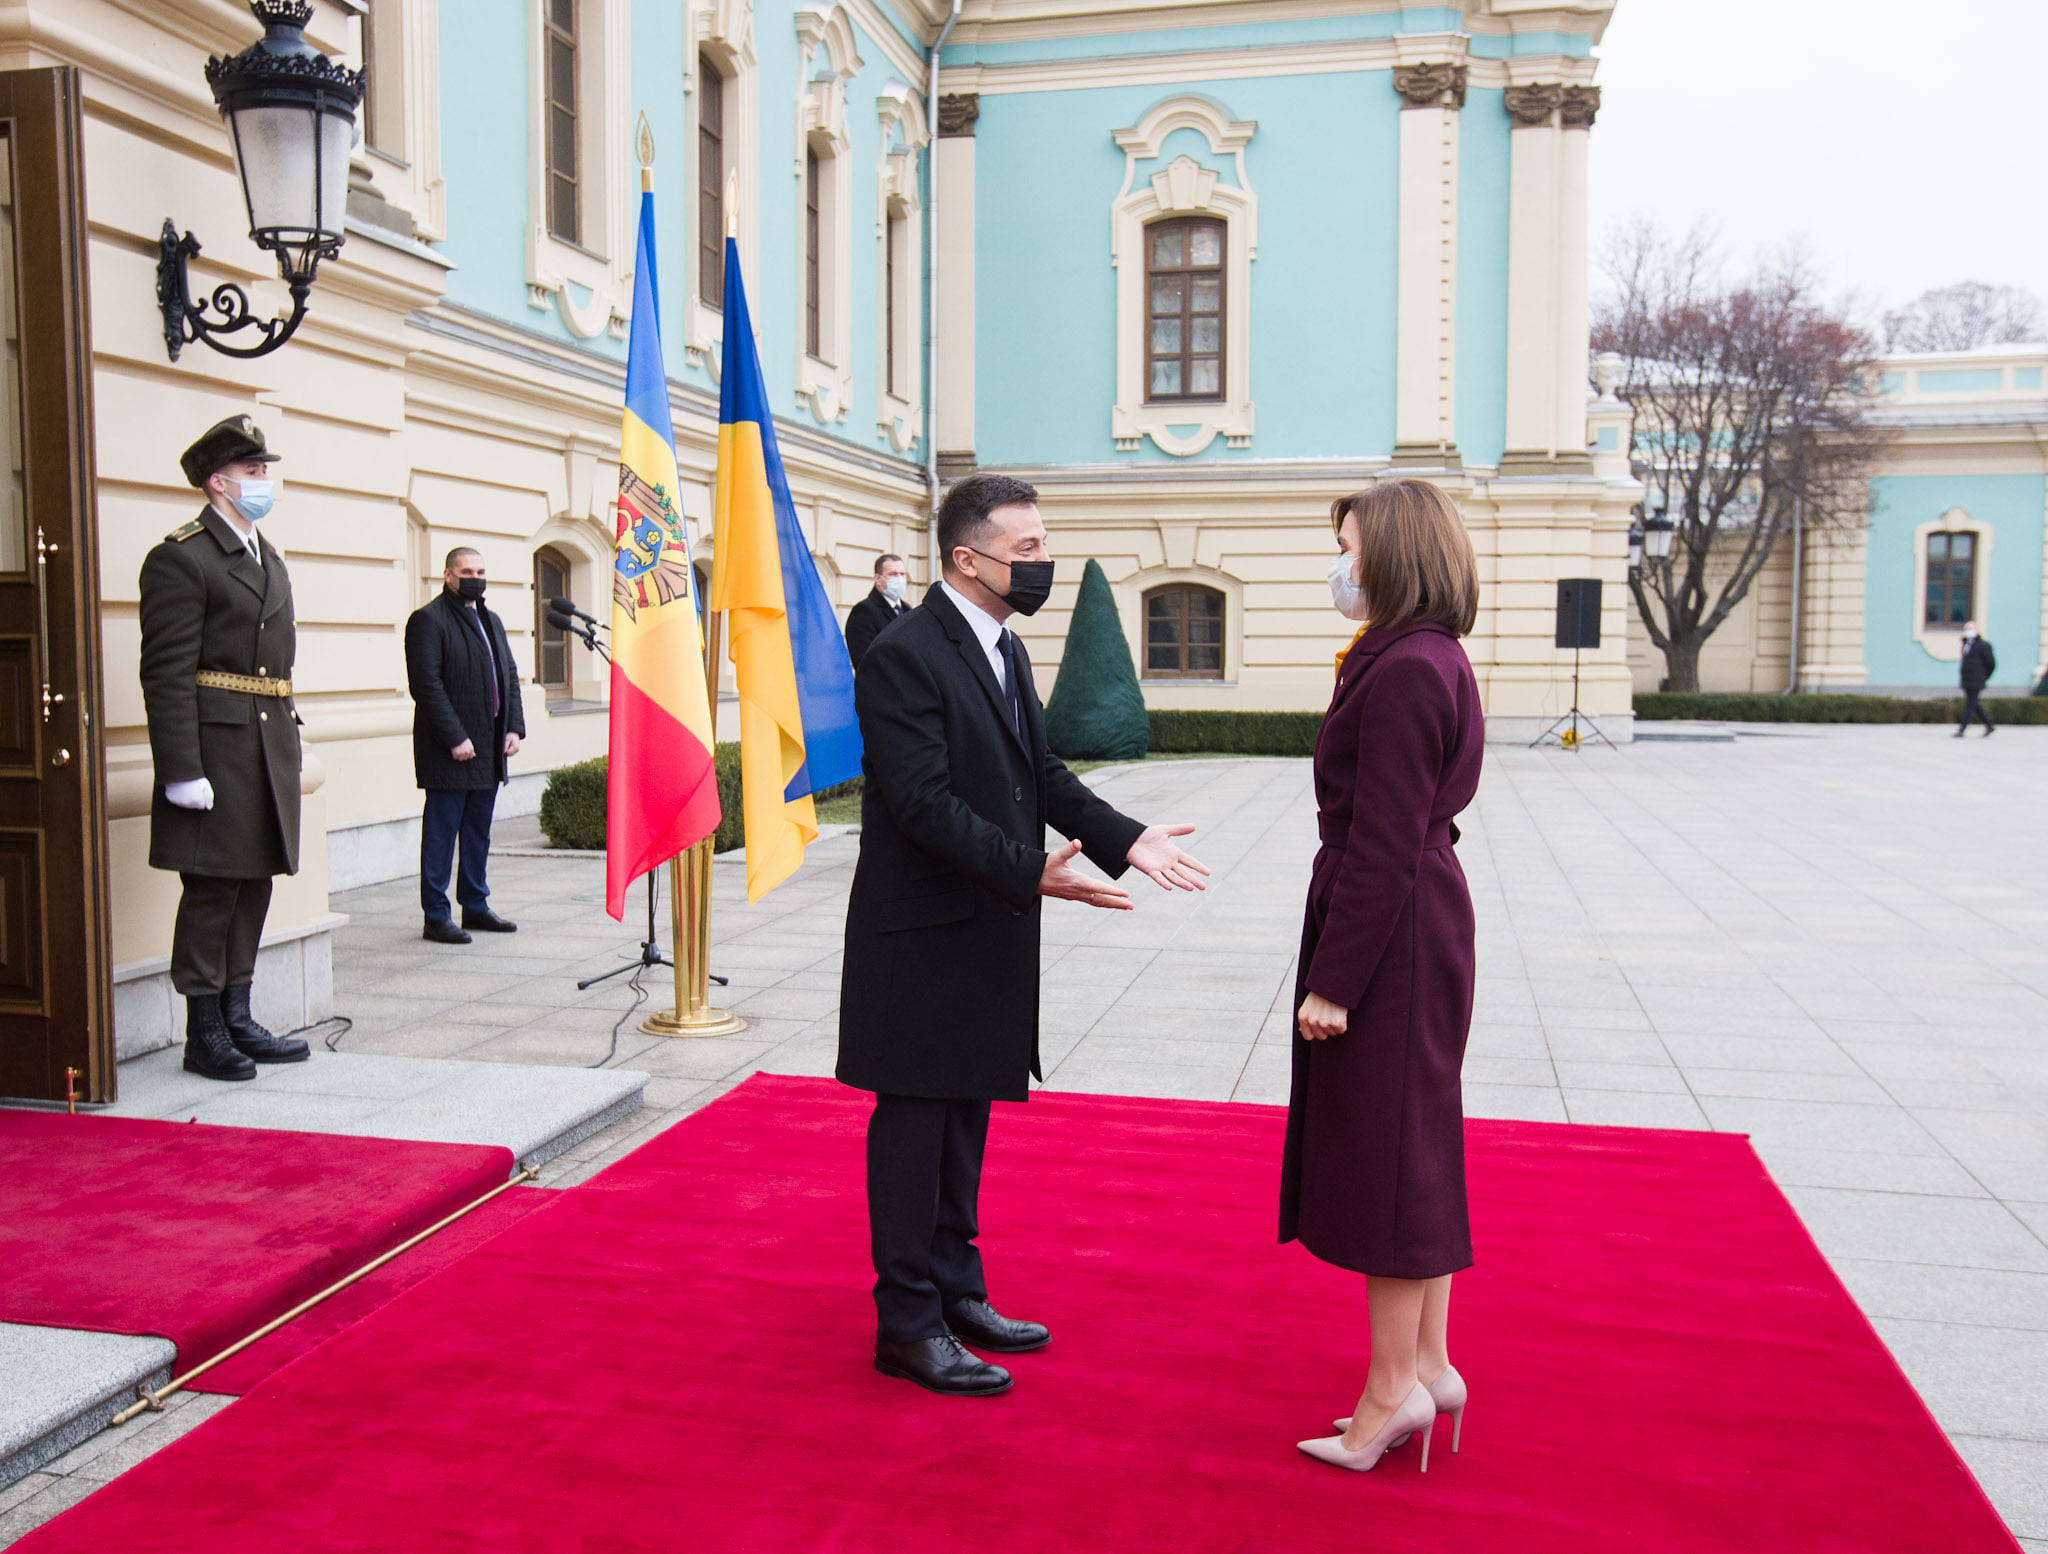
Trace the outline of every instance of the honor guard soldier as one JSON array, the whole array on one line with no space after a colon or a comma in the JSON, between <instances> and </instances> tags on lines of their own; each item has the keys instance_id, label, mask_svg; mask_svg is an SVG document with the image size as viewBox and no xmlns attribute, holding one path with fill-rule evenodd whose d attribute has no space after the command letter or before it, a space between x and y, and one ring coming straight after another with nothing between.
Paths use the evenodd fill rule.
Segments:
<instances>
[{"instance_id":1,"label":"honor guard soldier","mask_svg":"<svg viewBox=\"0 0 2048 1554\"><path fill-rule=\"evenodd\" d=\"M150 551L140 572L140 669L156 784L152 801L150 865L179 873L183 887L175 924L170 969L173 986L188 1001L184 1069L223 1081L254 1078L257 1063L304 1061L310 1053L305 1041L278 1038L257 1023L250 1012L253 976L274 875L296 873L299 845L301 745L292 693L295 629L290 579L277 551L256 530L274 500L268 465L277 460L250 417L236 415L211 427L180 457L185 476L209 504Z\"/></svg>"}]
</instances>

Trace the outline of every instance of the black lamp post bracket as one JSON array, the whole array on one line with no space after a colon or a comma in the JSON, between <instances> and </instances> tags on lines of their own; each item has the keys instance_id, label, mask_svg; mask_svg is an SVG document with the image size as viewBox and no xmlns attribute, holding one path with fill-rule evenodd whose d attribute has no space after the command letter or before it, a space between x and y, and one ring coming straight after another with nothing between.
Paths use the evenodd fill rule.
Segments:
<instances>
[{"instance_id":1,"label":"black lamp post bracket","mask_svg":"<svg viewBox=\"0 0 2048 1554\"><path fill-rule=\"evenodd\" d=\"M282 346L292 335L307 312L312 277L289 282L293 305L290 315L261 322L252 315L250 298L242 287L228 281L216 285L207 301L195 301L191 294L187 261L201 253L201 244L189 231L180 237L173 221L166 217L160 236L160 258L157 273L157 295L164 321L164 339L170 360L177 361L186 342L202 340L219 353L240 358L260 357ZM255 343L244 345L227 344L221 337L255 329ZM219 317L210 321L205 314L209 307Z\"/></svg>"}]
</instances>

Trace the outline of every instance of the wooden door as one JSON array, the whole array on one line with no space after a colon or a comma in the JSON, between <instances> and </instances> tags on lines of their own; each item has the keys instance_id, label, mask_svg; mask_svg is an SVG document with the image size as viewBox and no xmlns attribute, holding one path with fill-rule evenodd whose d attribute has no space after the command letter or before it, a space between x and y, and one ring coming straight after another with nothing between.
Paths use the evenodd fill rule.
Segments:
<instances>
[{"instance_id":1,"label":"wooden door","mask_svg":"<svg viewBox=\"0 0 2048 1554\"><path fill-rule=\"evenodd\" d=\"M85 215L80 148L80 83L75 68L0 72L0 440L6 444L4 490L0 490L0 1097L107 1101L115 1096L104 769L98 724L101 686Z\"/></svg>"}]
</instances>

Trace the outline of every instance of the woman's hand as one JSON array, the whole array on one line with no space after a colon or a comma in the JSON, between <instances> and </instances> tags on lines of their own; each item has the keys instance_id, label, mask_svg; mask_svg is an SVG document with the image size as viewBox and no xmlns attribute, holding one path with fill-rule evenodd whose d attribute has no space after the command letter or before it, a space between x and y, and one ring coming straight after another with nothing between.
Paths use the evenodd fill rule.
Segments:
<instances>
[{"instance_id":1,"label":"woman's hand","mask_svg":"<svg viewBox=\"0 0 2048 1554\"><path fill-rule=\"evenodd\" d=\"M1297 1012L1297 1027L1304 1040L1317 1041L1345 1032L1348 1020L1348 1010L1310 991Z\"/></svg>"}]
</instances>

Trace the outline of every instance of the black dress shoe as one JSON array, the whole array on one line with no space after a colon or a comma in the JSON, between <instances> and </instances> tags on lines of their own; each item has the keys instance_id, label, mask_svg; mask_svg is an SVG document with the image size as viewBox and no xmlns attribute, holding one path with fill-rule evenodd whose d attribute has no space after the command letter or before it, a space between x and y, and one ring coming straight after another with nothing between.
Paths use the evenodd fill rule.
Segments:
<instances>
[{"instance_id":1,"label":"black dress shoe","mask_svg":"<svg viewBox=\"0 0 2048 1554\"><path fill-rule=\"evenodd\" d=\"M462 917L462 926L468 930L493 933L513 933L517 931L517 925L486 908L475 911L464 910Z\"/></svg>"},{"instance_id":2,"label":"black dress shoe","mask_svg":"<svg viewBox=\"0 0 2048 1554\"><path fill-rule=\"evenodd\" d=\"M1000 1353L1019 1353L1043 1348L1050 1342L1049 1330L1041 1324L1004 1318L985 1300L967 1299L945 1309L944 1317L949 1329L962 1340L978 1348Z\"/></svg>"},{"instance_id":3,"label":"black dress shoe","mask_svg":"<svg viewBox=\"0 0 2048 1554\"><path fill-rule=\"evenodd\" d=\"M1008 1372L969 1353L956 1338L950 1334L906 1343L877 1338L874 1365L880 1374L910 1381L935 1393L970 1396L992 1396L1009 1390L1014 1382Z\"/></svg>"},{"instance_id":4,"label":"black dress shoe","mask_svg":"<svg viewBox=\"0 0 2048 1554\"><path fill-rule=\"evenodd\" d=\"M310 1054L308 1043L301 1039L278 1037L254 1020L250 1006L251 984L226 987L220 996L222 1018L235 1049L256 1063L284 1063L306 1061Z\"/></svg>"},{"instance_id":5,"label":"black dress shoe","mask_svg":"<svg viewBox=\"0 0 2048 1554\"><path fill-rule=\"evenodd\" d=\"M187 995L188 1025L182 1066L185 1070L210 1079L236 1081L254 1079L257 1072L254 1062L236 1050L221 1016L221 995Z\"/></svg>"},{"instance_id":6,"label":"black dress shoe","mask_svg":"<svg viewBox=\"0 0 2048 1554\"><path fill-rule=\"evenodd\" d=\"M471 935L458 926L451 920L427 920L423 928L422 939L447 944L467 944L472 942Z\"/></svg>"}]
</instances>

